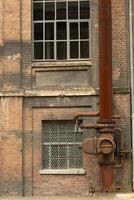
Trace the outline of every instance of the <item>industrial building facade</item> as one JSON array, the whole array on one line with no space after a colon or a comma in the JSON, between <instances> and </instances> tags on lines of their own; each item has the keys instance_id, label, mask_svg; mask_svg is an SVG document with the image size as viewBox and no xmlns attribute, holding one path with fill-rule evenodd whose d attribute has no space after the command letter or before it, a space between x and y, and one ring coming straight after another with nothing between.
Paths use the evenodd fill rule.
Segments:
<instances>
[{"instance_id":1,"label":"industrial building facade","mask_svg":"<svg viewBox=\"0 0 134 200\"><path fill-rule=\"evenodd\" d=\"M0 3L0 195L68 195L73 194L84 195L88 194L91 185L95 191L100 191L100 177L98 159L95 155L90 155L82 151L81 145L84 139L94 137L99 133L94 130L75 130L75 124L74 117L77 112L99 112L98 55L98 0L92 0L5 0L1 0ZM112 41L113 57L112 61L113 65L113 113L116 118L116 122L121 132L121 136L115 138L118 148L121 142L127 151L121 156L117 148L115 152L116 163L115 166L115 185L116 191L131 191L133 183L131 143L132 139L131 123L130 90L129 37L129 8L128 1L124 0L112 0ZM86 122L94 122L95 119L84 118Z\"/></svg>"}]
</instances>

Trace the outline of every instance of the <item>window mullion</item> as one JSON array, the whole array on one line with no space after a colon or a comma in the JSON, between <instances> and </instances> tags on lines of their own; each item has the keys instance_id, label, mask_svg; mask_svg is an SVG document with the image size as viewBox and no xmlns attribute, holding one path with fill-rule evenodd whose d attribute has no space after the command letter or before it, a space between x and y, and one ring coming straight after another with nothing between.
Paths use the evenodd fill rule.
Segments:
<instances>
[{"instance_id":1,"label":"window mullion","mask_svg":"<svg viewBox=\"0 0 134 200\"><path fill-rule=\"evenodd\" d=\"M45 2L43 0L43 58L45 61L45 47L46 43L45 38Z\"/></svg>"},{"instance_id":2,"label":"window mullion","mask_svg":"<svg viewBox=\"0 0 134 200\"><path fill-rule=\"evenodd\" d=\"M68 12L68 0L66 3L66 14L67 28L67 59L70 59L70 45L69 32L70 34L69 25Z\"/></svg>"},{"instance_id":3,"label":"window mullion","mask_svg":"<svg viewBox=\"0 0 134 200\"><path fill-rule=\"evenodd\" d=\"M57 21L56 16L57 11L56 13L57 10L57 7L56 0L55 1L55 14L54 27L54 60L57 60L57 49L56 36L57 31L56 24Z\"/></svg>"},{"instance_id":4,"label":"window mullion","mask_svg":"<svg viewBox=\"0 0 134 200\"><path fill-rule=\"evenodd\" d=\"M78 1L78 44L79 52L78 59L80 59L80 1Z\"/></svg>"}]
</instances>

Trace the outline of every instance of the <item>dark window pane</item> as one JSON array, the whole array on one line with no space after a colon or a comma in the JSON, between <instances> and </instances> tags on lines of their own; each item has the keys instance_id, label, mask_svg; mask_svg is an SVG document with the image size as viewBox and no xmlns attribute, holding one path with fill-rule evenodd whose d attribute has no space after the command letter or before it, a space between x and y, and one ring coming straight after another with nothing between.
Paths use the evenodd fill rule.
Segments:
<instances>
[{"instance_id":1,"label":"dark window pane","mask_svg":"<svg viewBox=\"0 0 134 200\"><path fill-rule=\"evenodd\" d=\"M80 18L83 19L89 19L90 17L90 5L89 1L81 1L80 4Z\"/></svg>"},{"instance_id":2,"label":"dark window pane","mask_svg":"<svg viewBox=\"0 0 134 200\"><path fill-rule=\"evenodd\" d=\"M33 16L33 20L43 20L43 3L34 3L34 7Z\"/></svg>"},{"instance_id":3,"label":"dark window pane","mask_svg":"<svg viewBox=\"0 0 134 200\"><path fill-rule=\"evenodd\" d=\"M43 59L43 43L39 42L35 42L37 43L34 43L34 59Z\"/></svg>"},{"instance_id":4,"label":"dark window pane","mask_svg":"<svg viewBox=\"0 0 134 200\"><path fill-rule=\"evenodd\" d=\"M78 42L70 42L70 58L74 59L72 58L78 58L79 56L78 46Z\"/></svg>"},{"instance_id":5,"label":"dark window pane","mask_svg":"<svg viewBox=\"0 0 134 200\"><path fill-rule=\"evenodd\" d=\"M78 39L78 23L70 23L70 39Z\"/></svg>"},{"instance_id":6,"label":"dark window pane","mask_svg":"<svg viewBox=\"0 0 134 200\"><path fill-rule=\"evenodd\" d=\"M80 25L80 38L83 39L89 39L89 23L87 22L81 22Z\"/></svg>"},{"instance_id":7,"label":"dark window pane","mask_svg":"<svg viewBox=\"0 0 134 200\"><path fill-rule=\"evenodd\" d=\"M89 42L87 41L81 41L80 44L80 57L83 58L89 58Z\"/></svg>"},{"instance_id":8,"label":"dark window pane","mask_svg":"<svg viewBox=\"0 0 134 200\"><path fill-rule=\"evenodd\" d=\"M67 37L67 31L66 22L57 22L57 40L65 40Z\"/></svg>"},{"instance_id":9,"label":"dark window pane","mask_svg":"<svg viewBox=\"0 0 134 200\"><path fill-rule=\"evenodd\" d=\"M56 7L57 12L56 17L57 15L57 20L67 19L66 18L66 2L57 2Z\"/></svg>"},{"instance_id":10,"label":"dark window pane","mask_svg":"<svg viewBox=\"0 0 134 200\"><path fill-rule=\"evenodd\" d=\"M45 45L45 59L54 59L54 43L52 42L46 42Z\"/></svg>"},{"instance_id":11,"label":"dark window pane","mask_svg":"<svg viewBox=\"0 0 134 200\"><path fill-rule=\"evenodd\" d=\"M78 2L72 1L73 2L69 2L68 5L68 18L71 19L78 19Z\"/></svg>"},{"instance_id":12,"label":"dark window pane","mask_svg":"<svg viewBox=\"0 0 134 200\"><path fill-rule=\"evenodd\" d=\"M43 23L35 23L34 26L34 40L43 40Z\"/></svg>"},{"instance_id":13,"label":"dark window pane","mask_svg":"<svg viewBox=\"0 0 134 200\"><path fill-rule=\"evenodd\" d=\"M54 40L54 23L46 23L45 26L45 39L48 40Z\"/></svg>"},{"instance_id":14,"label":"dark window pane","mask_svg":"<svg viewBox=\"0 0 134 200\"><path fill-rule=\"evenodd\" d=\"M45 3L45 19L48 20L54 20L55 18L55 6L54 2L48 2L50 3Z\"/></svg>"},{"instance_id":15,"label":"dark window pane","mask_svg":"<svg viewBox=\"0 0 134 200\"><path fill-rule=\"evenodd\" d=\"M66 59L67 57L67 43L65 42L57 42L57 59Z\"/></svg>"}]
</instances>

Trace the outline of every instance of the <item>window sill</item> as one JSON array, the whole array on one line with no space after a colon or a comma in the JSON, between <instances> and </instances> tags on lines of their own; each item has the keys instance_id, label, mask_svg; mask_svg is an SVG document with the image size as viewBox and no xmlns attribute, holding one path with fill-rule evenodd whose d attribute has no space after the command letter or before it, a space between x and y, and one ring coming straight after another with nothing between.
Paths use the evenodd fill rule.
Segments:
<instances>
[{"instance_id":1,"label":"window sill","mask_svg":"<svg viewBox=\"0 0 134 200\"><path fill-rule=\"evenodd\" d=\"M86 173L84 169L52 169L54 170L50 169L44 169L39 171L40 175L43 175L45 174L48 175L46 174L51 175L84 175Z\"/></svg>"},{"instance_id":2,"label":"window sill","mask_svg":"<svg viewBox=\"0 0 134 200\"><path fill-rule=\"evenodd\" d=\"M58 66L63 67L61 66L66 67L70 67L85 66L91 66L92 64L91 60L85 60L87 61L83 60L85 61L79 60L80 61L76 60L78 61L59 61L47 62L43 61L45 62L36 62L36 61L32 63L32 67L34 68L41 67L60 67Z\"/></svg>"}]
</instances>

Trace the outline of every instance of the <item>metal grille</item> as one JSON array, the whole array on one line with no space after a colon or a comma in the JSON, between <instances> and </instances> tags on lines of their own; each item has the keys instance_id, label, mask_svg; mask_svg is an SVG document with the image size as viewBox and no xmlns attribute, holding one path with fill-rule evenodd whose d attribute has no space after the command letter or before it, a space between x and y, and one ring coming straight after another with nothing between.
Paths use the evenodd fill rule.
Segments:
<instances>
[{"instance_id":1,"label":"metal grille","mask_svg":"<svg viewBox=\"0 0 134 200\"><path fill-rule=\"evenodd\" d=\"M60 169L77 168L81 168L83 167L82 150L80 147L80 145L82 141L82 133L80 132L75 132L74 122L70 121L46 121L43 125L43 137L42 156L42 164L44 169Z\"/></svg>"}]
</instances>

